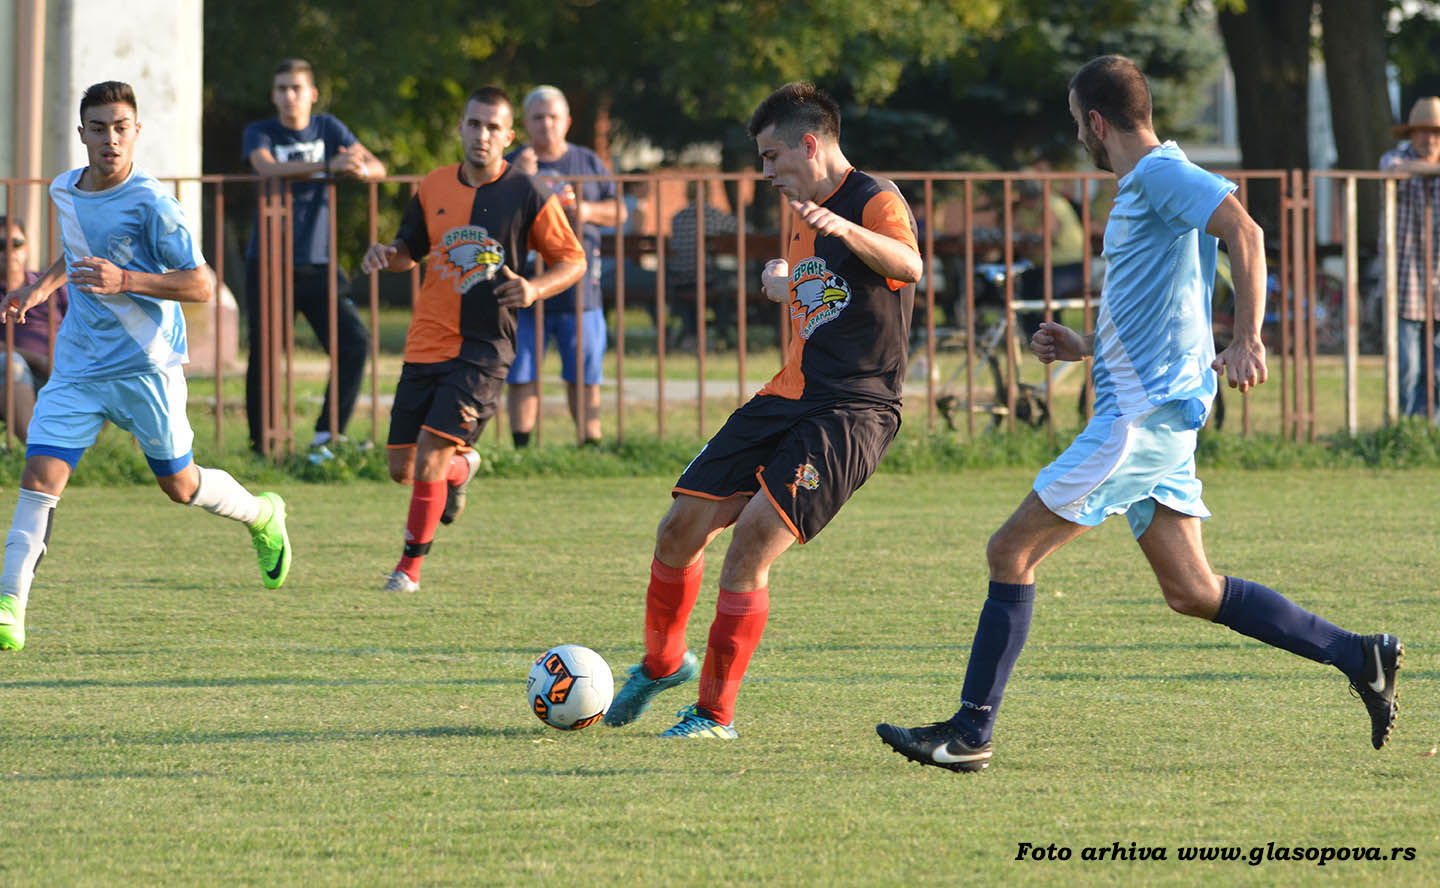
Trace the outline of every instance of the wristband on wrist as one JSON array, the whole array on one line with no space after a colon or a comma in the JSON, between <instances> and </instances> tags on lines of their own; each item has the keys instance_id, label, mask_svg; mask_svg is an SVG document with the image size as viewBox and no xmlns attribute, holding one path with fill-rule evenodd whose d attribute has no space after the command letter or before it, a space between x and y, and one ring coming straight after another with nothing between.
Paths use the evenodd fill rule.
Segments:
<instances>
[{"instance_id":1,"label":"wristband on wrist","mask_svg":"<svg viewBox=\"0 0 1440 888\"><path fill-rule=\"evenodd\" d=\"M124 269L122 269L122 292L129 292L128 283L128 272Z\"/></svg>"}]
</instances>

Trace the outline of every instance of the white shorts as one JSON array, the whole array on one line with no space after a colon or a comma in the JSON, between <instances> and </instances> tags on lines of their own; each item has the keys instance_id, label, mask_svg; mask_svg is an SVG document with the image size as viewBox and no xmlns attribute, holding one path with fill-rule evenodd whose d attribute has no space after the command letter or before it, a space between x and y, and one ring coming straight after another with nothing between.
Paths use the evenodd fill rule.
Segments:
<instances>
[{"instance_id":1,"label":"white shorts","mask_svg":"<svg viewBox=\"0 0 1440 888\"><path fill-rule=\"evenodd\" d=\"M1202 485L1195 472L1194 453L1198 434L1186 417L1183 402L1170 402L1138 416L1101 415L1093 417L1072 444L1037 476L1032 488L1048 508L1063 519L1085 526L1098 526L1108 515L1124 513L1137 540L1149 527L1157 502L1175 511L1204 519L1210 515L1201 498Z\"/></svg>"},{"instance_id":2,"label":"white shorts","mask_svg":"<svg viewBox=\"0 0 1440 888\"><path fill-rule=\"evenodd\" d=\"M76 456L94 443L106 419L134 435L158 478L173 474L190 462L194 435L186 414L187 387L181 366L145 375L98 381L72 381L54 375L40 392L27 437L27 449L74 451Z\"/></svg>"}]
</instances>

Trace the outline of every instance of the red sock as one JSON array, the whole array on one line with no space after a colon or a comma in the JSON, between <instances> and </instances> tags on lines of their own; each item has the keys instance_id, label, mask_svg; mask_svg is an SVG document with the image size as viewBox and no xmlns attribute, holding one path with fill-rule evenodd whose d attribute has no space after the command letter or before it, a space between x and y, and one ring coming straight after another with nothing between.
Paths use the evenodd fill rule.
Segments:
<instances>
[{"instance_id":1,"label":"red sock","mask_svg":"<svg viewBox=\"0 0 1440 888\"><path fill-rule=\"evenodd\" d=\"M642 665L652 679L671 675L681 666L686 648L685 635L689 617L698 596L703 576L704 555L693 564L684 568L672 568L656 559L652 560L651 577L646 596L645 636L646 654Z\"/></svg>"},{"instance_id":2,"label":"red sock","mask_svg":"<svg viewBox=\"0 0 1440 888\"><path fill-rule=\"evenodd\" d=\"M732 724L738 690L752 655L759 643L767 621L769 608L768 586L753 591L737 592L721 588L717 602L716 617L710 629L707 649L699 684L699 706L721 724Z\"/></svg>"},{"instance_id":3,"label":"red sock","mask_svg":"<svg viewBox=\"0 0 1440 888\"><path fill-rule=\"evenodd\" d=\"M414 483L406 527L404 554L396 567L418 582L423 559L430 547L446 502L447 482L443 481L427 482L416 479Z\"/></svg>"},{"instance_id":4,"label":"red sock","mask_svg":"<svg viewBox=\"0 0 1440 888\"><path fill-rule=\"evenodd\" d=\"M445 481L449 486L457 486L465 482L470 472L470 466L464 455L458 451L452 455L448 465Z\"/></svg>"}]
</instances>

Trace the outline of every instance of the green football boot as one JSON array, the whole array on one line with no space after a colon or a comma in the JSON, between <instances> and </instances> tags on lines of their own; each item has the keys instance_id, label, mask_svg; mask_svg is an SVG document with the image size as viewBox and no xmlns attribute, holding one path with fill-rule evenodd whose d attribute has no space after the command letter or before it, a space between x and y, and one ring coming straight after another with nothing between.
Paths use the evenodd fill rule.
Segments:
<instances>
[{"instance_id":1,"label":"green football boot","mask_svg":"<svg viewBox=\"0 0 1440 888\"><path fill-rule=\"evenodd\" d=\"M25 644L24 609L20 604L18 599L12 596L0 596L0 650L21 650Z\"/></svg>"},{"instance_id":2,"label":"green football boot","mask_svg":"<svg viewBox=\"0 0 1440 888\"><path fill-rule=\"evenodd\" d=\"M285 503L279 495L273 492L263 492L258 498L269 503L272 508L271 515L266 519L250 527L253 545L256 550L264 586L268 589L279 589L285 581L293 559L287 530Z\"/></svg>"}]
</instances>

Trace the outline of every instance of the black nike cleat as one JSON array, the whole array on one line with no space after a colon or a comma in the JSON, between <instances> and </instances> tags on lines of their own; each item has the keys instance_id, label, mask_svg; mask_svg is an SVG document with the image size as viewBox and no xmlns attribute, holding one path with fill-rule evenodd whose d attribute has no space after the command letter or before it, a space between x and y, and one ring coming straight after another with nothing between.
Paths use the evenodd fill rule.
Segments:
<instances>
[{"instance_id":1,"label":"black nike cleat","mask_svg":"<svg viewBox=\"0 0 1440 888\"><path fill-rule=\"evenodd\" d=\"M1396 684L1398 671L1403 659L1404 645L1397 637L1387 634L1364 636L1362 642L1365 660L1359 680L1352 680L1351 689L1365 705L1370 717L1372 730L1372 744L1378 751L1389 741L1398 709Z\"/></svg>"},{"instance_id":2,"label":"black nike cleat","mask_svg":"<svg viewBox=\"0 0 1440 888\"><path fill-rule=\"evenodd\" d=\"M988 767L992 755L993 743L988 741L977 747L971 747L964 742L955 726L949 722L941 722L914 728L905 728L889 724L876 725L876 732L882 740L896 752L916 763L943 768L958 772L978 772Z\"/></svg>"}]
</instances>

